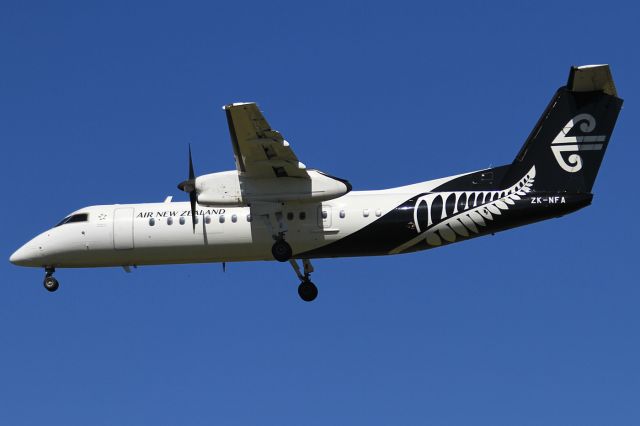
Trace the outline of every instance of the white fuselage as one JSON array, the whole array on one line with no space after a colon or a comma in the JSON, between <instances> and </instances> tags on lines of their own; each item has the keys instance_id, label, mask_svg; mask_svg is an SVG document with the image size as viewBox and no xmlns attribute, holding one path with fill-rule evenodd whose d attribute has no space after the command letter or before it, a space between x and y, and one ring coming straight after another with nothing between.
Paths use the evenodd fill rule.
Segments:
<instances>
[{"instance_id":1,"label":"white fuselage","mask_svg":"<svg viewBox=\"0 0 640 426\"><path fill-rule=\"evenodd\" d=\"M197 224L193 230L189 202L165 202L159 203L101 205L82 208L71 214L88 213L87 221L64 224L51 228L29 241L12 255L11 262L24 266L53 267L89 267L267 260L272 260L271 248L273 241L268 224L260 217L251 217L250 207L219 207L197 206ZM427 191L450 178L446 178L403 187L378 191L353 191L339 198L324 202L306 203L289 202L282 206L287 225L286 239L293 248L293 256L337 241L363 228L396 207L409 196Z\"/></svg>"},{"instance_id":2,"label":"white fuselage","mask_svg":"<svg viewBox=\"0 0 640 426\"><path fill-rule=\"evenodd\" d=\"M537 173L533 167L508 187L482 188L483 171L443 178L402 187L376 191L353 191L332 200L320 202L289 202L276 205L284 223L283 236L292 249L291 259L304 259L395 254L431 248L565 214L588 205L591 201L591 194L575 194L538 192L535 197L530 194ZM193 223L190 202L166 202L159 203L102 205L83 208L72 213L60 224L37 236L16 251L10 258L11 263L23 266L43 267L48 270L62 268L247 261L274 259L274 227L265 211L265 205L239 206L196 206L195 227ZM459 178L470 182L470 190L442 190L445 186Z\"/></svg>"}]
</instances>

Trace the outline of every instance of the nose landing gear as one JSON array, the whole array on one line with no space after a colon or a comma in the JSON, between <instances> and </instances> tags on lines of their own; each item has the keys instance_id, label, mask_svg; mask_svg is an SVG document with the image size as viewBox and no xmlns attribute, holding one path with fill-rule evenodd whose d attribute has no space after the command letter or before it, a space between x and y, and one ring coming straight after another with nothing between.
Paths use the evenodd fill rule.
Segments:
<instances>
[{"instance_id":1,"label":"nose landing gear","mask_svg":"<svg viewBox=\"0 0 640 426\"><path fill-rule=\"evenodd\" d=\"M55 268L51 268L47 267L49 268L45 268L45 276L44 281L43 283L46 290L50 292L54 292L59 288L59 284L56 278L52 276L55 271Z\"/></svg>"},{"instance_id":2,"label":"nose landing gear","mask_svg":"<svg viewBox=\"0 0 640 426\"><path fill-rule=\"evenodd\" d=\"M299 265L295 259L290 259L289 261L301 282L298 288L298 293L301 299L306 302L310 302L316 299L318 294L318 290L314 283L310 281L310 276L314 269L309 259L302 259L304 269L304 273L301 273Z\"/></svg>"}]
</instances>

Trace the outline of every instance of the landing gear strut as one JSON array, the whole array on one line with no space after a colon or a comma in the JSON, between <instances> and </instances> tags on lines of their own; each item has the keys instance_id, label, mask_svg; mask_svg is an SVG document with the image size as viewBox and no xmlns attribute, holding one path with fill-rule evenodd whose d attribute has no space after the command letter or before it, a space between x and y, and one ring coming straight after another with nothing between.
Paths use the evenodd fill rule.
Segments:
<instances>
[{"instance_id":1,"label":"landing gear strut","mask_svg":"<svg viewBox=\"0 0 640 426\"><path fill-rule=\"evenodd\" d=\"M314 269L309 259L303 259L304 273L301 273L299 265L295 259L290 259L289 261L301 282L298 288L298 293L301 299L306 302L310 302L316 299L318 292L317 288L310 279L310 276Z\"/></svg>"},{"instance_id":2,"label":"landing gear strut","mask_svg":"<svg viewBox=\"0 0 640 426\"><path fill-rule=\"evenodd\" d=\"M50 292L54 292L58 289L59 285L58 280L54 277L53 276L54 271L55 273L55 268L50 267L46 267L48 268L45 268L45 276L44 281L43 283L46 290Z\"/></svg>"}]
</instances>

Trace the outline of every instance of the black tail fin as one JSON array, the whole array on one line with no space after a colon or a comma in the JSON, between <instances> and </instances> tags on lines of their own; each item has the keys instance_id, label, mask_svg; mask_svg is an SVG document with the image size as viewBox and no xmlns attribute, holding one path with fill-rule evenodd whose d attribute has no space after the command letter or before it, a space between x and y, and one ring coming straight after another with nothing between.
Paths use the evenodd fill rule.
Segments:
<instances>
[{"instance_id":1,"label":"black tail fin","mask_svg":"<svg viewBox=\"0 0 640 426\"><path fill-rule=\"evenodd\" d=\"M558 90L536 125L505 176L504 183L519 179L534 167L536 177L534 189L543 191L582 192L590 193L607 147L619 112L623 102L618 96L608 65L592 65L571 68L567 85Z\"/></svg>"}]
</instances>

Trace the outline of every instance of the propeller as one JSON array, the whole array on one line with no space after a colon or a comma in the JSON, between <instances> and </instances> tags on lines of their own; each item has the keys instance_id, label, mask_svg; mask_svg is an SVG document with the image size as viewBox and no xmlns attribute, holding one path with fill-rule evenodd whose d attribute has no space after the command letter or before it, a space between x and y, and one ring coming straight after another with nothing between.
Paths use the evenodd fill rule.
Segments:
<instances>
[{"instance_id":1,"label":"propeller","mask_svg":"<svg viewBox=\"0 0 640 426\"><path fill-rule=\"evenodd\" d=\"M195 225L197 196L195 183L196 179L192 159L191 149L189 143L189 174L188 179L180 183L178 186L179 189L189 194L190 203L191 207L191 214L193 229L194 234L195 232Z\"/></svg>"}]
</instances>

